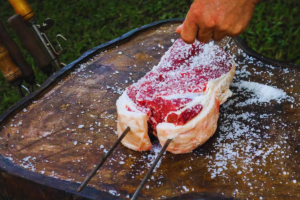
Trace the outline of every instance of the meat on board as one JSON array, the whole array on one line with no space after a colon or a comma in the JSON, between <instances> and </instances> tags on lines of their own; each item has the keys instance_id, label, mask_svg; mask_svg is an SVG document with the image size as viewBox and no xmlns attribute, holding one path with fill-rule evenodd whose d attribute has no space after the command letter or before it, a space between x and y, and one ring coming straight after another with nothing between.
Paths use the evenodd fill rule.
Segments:
<instances>
[{"instance_id":1,"label":"meat on board","mask_svg":"<svg viewBox=\"0 0 300 200\"><path fill-rule=\"evenodd\" d=\"M118 119L118 132L119 136L128 126L132 129L122 141L122 144L134 150L141 151L150 150L152 146L148 133L150 127L153 131L154 135L156 135L162 145L169 139L173 139L167 150L173 153L187 153L199 146L209 139L216 130L219 113L219 108L220 104L224 103L231 94L229 87L235 72L235 67L233 59L220 47L211 43L207 44L196 41L191 45L186 44L179 38L162 58L158 65L137 82L128 87L117 101Z\"/></svg>"}]
</instances>

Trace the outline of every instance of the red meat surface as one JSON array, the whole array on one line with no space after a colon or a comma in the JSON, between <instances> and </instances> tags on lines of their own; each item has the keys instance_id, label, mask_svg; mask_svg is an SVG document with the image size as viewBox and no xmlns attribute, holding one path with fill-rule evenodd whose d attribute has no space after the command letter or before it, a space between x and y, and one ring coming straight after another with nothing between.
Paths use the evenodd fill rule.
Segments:
<instances>
[{"instance_id":1,"label":"red meat surface","mask_svg":"<svg viewBox=\"0 0 300 200\"><path fill-rule=\"evenodd\" d=\"M157 124L164 122L168 122L177 125L183 125L200 113L203 107L200 103L190 107L185 106L192 101L194 96L201 95L201 93L205 92L208 81L216 79L229 72L232 67L232 63L228 60L230 59L227 53L221 48L214 49L213 51L206 51L204 50L210 46L203 43L197 42L192 45L187 45L180 39L178 39L162 59L163 60L141 79L136 83L130 86L126 91L128 96L135 104L138 110L148 114L149 118L148 122L155 131ZM133 110L127 108L128 112ZM181 112L173 113L180 110Z\"/></svg>"}]
</instances>

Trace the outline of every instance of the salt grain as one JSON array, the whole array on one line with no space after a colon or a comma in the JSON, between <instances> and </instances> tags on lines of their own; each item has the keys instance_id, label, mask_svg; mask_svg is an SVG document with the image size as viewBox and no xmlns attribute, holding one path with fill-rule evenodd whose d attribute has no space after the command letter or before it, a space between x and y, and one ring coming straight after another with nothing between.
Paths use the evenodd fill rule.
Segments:
<instances>
[{"instance_id":1,"label":"salt grain","mask_svg":"<svg viewBox=\"0 0 300 200\"><path fill-rule=\"evenodd\" d=\"M272 100L276 100L277 102L281 102L281 100L289 98L285 92L283 90L270 86L254 82L245 81L241 81L238 83L233 83L232 86L238 87L238 91L245 89L248 91L252 92L252 98L247 99L245 102L240 102L235 106L244 106L254 104L254 103L269 102Z\"/></svg>"},{"instance_id":2,"label":"salt grain","mask_svg":"<svg viewBox=\"0 0 300 200\"><path fill-rule=\"evenodd\" d=\"M182 186L185 192L188 192L189 190L186 186Z\"/></svg>"}]
</instances>

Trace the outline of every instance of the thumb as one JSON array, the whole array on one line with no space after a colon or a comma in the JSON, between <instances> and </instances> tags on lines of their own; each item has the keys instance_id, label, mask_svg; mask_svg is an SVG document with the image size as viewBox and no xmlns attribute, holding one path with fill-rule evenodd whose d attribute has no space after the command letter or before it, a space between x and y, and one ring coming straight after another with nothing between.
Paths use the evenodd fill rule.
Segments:
<instances>
[{"instance_id":1,"label":"thumb","mask_svg":"<svg viewBox=\"0 0 300 200\"><path fill-rule=\"evenodd\" d=\"M179 25L176 29L176 33L181 34L181 32L183 24Z\"/></svg>"}]
</instances>

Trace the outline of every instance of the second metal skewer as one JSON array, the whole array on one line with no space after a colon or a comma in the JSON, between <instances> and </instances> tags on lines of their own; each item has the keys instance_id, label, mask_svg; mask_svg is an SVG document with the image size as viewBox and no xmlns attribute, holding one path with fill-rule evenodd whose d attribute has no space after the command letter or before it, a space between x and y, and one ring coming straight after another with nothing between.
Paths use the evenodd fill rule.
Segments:
<instances>
[{"instance_id":1,"label":"second metal skewer","mask_svg":"<svg viewBox=\"0 0 300 200\"><path fill-rule=\"evenodd\" d=\"M99 169L104 163L114 150L117 146L130 130L130 127L127 127L125 130L114 144L109 150L98 164L93 170L87 177L83 183L80 186L77 191L78 192L82 191L86 186L92 178L97 172Z\"/></svg>"},{"instance_id":2,"label":"second metal skewer","mask_svg":"<svg viewBox=\"0 0 300 200\"><path fill-rule=\"evenodd\" d=\"M138 188L131 199L132 200L136 200L138 197L140 192L147 181L152 172L156 166L158 162L166 150L168 146L172 140L173 139L168 139L162 148L160 152L156 158L152 165L143 179Z\"/></svg>"},{"instance_id":3,"label":"second metal skewer","mask_svg":"<svg viewBox=\"0 0 300 200\"><path fill-rule=\"evenodd\" d=\"M233 37L230 37L225 46L223 47L226 52L229 48L229 46L233 39Z\"/></svg>"}]
</instances>

